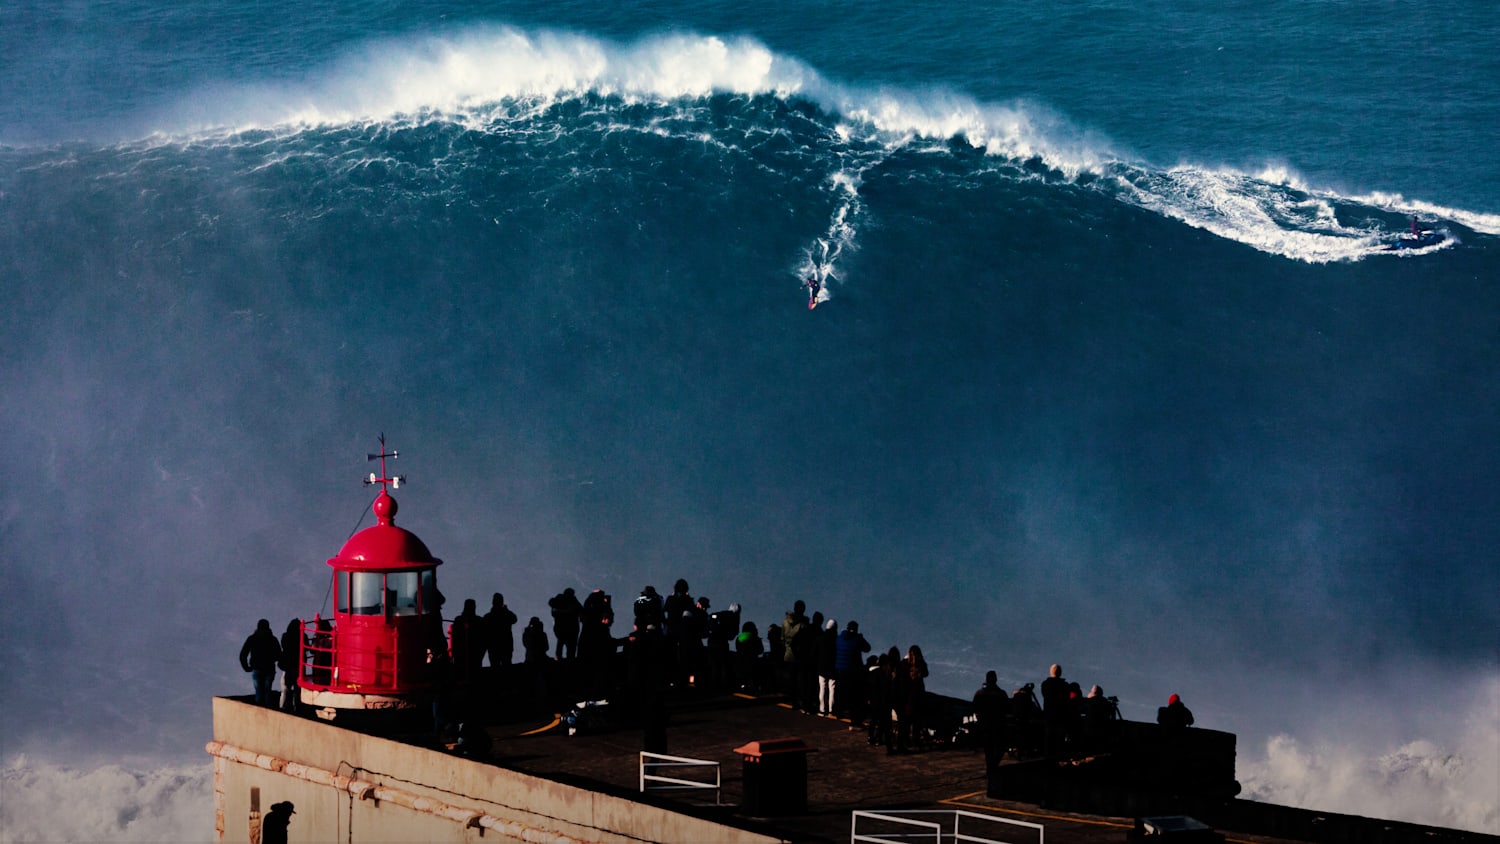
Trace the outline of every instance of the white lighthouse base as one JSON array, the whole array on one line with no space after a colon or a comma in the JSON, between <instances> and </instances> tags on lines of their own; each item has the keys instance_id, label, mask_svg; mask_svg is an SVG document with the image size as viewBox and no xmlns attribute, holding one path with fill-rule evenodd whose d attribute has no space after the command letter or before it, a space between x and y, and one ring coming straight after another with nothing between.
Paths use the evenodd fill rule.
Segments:
<instances>
[{"instance_id":1,"label":"white lighthouse base","mask_svg":"<svg viewBox=\"0 0 1500 844\"><path fill-rule=\"evenodd\" d=\"M300 699L303 704L313 707L317 716L321 719L331 721L337 716L340 710L369 711L386 711L409 710L417 708L418 702L409 697L317 690L304 688L299 690Z\"/></svg>"}]
</instances>

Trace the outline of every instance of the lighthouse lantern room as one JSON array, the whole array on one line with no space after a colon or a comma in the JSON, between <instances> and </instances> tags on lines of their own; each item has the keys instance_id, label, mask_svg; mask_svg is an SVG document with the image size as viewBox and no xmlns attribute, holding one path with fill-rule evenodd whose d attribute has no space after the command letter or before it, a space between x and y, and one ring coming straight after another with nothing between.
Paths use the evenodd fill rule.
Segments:
<instances>
[{"instance_id":1,"label":"lighthouse lantern room","mask_svg":"<svg viewBox=\"0 0 1500 844\"><path fill-rule=\"evenodd\" d=\"M415 708L430 689L428 654L435 641L442 649L441 594L437 588L435 570L441 563L415 534L393 524L398 505L386 487L398 488L405 478L387 476L385 460L398 457L397 451L386 452L383 434L380 453L367 456L382 463L379 478L372 473L364 483L382 486L372 505L377 523L353 535L327 564L332 568L333 618L303 621L302 675L299 682L301 702L314 707L319 717L331 720L342 710L386 710Z\"/></svg>"}]
</instances>

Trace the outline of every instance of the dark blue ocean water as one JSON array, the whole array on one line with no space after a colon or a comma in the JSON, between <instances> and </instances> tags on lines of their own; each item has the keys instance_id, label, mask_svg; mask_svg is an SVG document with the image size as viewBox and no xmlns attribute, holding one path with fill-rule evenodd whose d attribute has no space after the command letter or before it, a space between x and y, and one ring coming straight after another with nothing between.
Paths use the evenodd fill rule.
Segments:
<instances>
[{"instance_id":1,"label":"dark blue ocean water","mask_svg":"<svg viewBox=\"0 0 1500 844\"><path fill-rule=\"evenodd\" d=\"M1500 492L1500 144L1500 26L1485 5L1098 2L980 8L933 4L194 3L115 2L0 6L0 425L7 443L0 494L0 630L13 659L0 677L7 753L195 758L208 732L206 697L247 686L233 658L257 617L311 616L325 599L326 566L370 500L356 482L381 430L403 454L402 522L434 548L450 598L503 592L524 619L565 585L629 596L683 576L720 606L737 600L763 628L799 597L838 620L858 619L877 645L922 643L941 691L966 695L990 667L1014 687L1062 661L1069 677L1120 695L1127 717L1143 718L1175 690L1206 724L1240 732L1242 760L1266 757L1269 736L1356 744L1370 759L1426 741L1416 756L1480 758L1463 787L1486 788L1500 663ZM1493 810L1419 807L1387 812L1484 829L1500 825ZM1427 250L1386 251L1413 215L1447 239ZM1296 793L1273 763L1262 793L1284 801L1337 799ZM826 298L811 312L799 284L810 271L827 276ZM1430 700L1424 689L1451 676L1458 689Z\"/></svg>"}]
</instances>

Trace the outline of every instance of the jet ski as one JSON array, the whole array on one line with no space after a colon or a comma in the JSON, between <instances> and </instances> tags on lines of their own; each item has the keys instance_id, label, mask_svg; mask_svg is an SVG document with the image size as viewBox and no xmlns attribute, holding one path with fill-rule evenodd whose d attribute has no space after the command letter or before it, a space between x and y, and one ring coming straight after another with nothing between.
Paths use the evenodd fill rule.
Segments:
<instances>
[{"instance_id":1,"label":"jet ski","mask_svg":"<svg viewBox=\"0 0 1500 844\"><path fill-rule=\"evenodd\" d=\"M1402 235L1395 241L1386 245L1385 250L1390 251L1395 251L1417 249L1441 244L1446 240L1446 236L1440 232L1429 229L1422 229L1413 234Z\"/></svg>"},{"instance_id":2,"label":"jet ski","mask_svg":"<svg viewBox=\"0 0 1500 844\"><path fill-rule=\"evenodd\" d=\"M1416 218L1412 218L1410 233L1398 237L1395 241L1386 245L1385 250L1390 251L1410 250L1433 246L1443 243L1447 238L1445 234L1436 230L1419 227Z\"/></svg>"}]
</instances>

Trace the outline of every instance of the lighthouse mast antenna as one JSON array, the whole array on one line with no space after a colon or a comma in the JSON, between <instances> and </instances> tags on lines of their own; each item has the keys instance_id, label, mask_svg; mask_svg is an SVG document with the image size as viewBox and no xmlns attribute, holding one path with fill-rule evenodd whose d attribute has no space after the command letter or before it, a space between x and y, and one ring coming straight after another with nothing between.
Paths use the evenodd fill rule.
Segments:
<instances>
[{"instance_id":1,"label":"lighthouse mast antenna","mask_svg":"<svg viewBox=\"0 0 1500 844\"><path fill-rule=\"evenodd\" d=\"M386 463L386 458L395 459L399 458L399 452L395 450L387 452L385 438L383 432L379 436L379 441L381 446L380 453L376 454L367 453L367 461L373 461L377 459L381 460L381 468L378 478L374 472L362 481L366 485L382 484L383 490L387 483L393 488L398 488L407 481L404 475L391 476L387 474Z\"/></svg>"}]
</instances>

